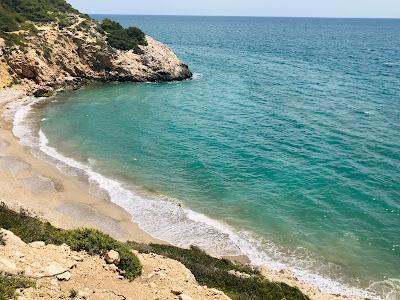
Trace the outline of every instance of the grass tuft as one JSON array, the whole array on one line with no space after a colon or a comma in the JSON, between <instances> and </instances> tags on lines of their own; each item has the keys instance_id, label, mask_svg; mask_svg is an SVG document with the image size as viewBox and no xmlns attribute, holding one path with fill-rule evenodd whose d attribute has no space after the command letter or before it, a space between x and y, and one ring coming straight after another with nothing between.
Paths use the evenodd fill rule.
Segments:
<instances>
[{"instance_id":1,"label":"grass tuft","mask_svg":"<svg viewBox=\"0 0 400 300\"><path fill-rule=\"evenodd\" d=\"M35 282L27 278L20 276L12 276L4 275L0 274L0 300L13 299L17 299L16 290L18 289L22 289L26 288L33 287L35 286Z\"/></svg>"},{"instance_id":2,"label":"grass tuft","mask_svg":"<svg viewBox=\"0 0 400 300\"><path fill-rule=\"evenodd\" d=\"M73 298L76 298L78 295L78 291L77 291L73 289L72 288L69 292L69 298L75 299Z\"/></svg>"},{"instance_id":3,"label":"grass tuft","mask_svg":"<svg viewBox=\"0 0 400 300\"><path fill-rule=\"evenodd\" d=\"M233 299L242 300L273 300L277 299L294 300L305 300L309 298L303 294L297 288L291 287L283 283L277 283L269 281L262 276L259 271L254 270L247 266L235 264L225 259L218 259L210 256L198 248L184 249L166 245L159 245L155 244L145 245L132 242L128 242L128 245L142 253L155 253L179 261L187 267L193 274L199 284L218 289L224 292ZM230 270L237 271L251 275L247 278L239 277L229 273Z\"/></svg>"}]
</instances>

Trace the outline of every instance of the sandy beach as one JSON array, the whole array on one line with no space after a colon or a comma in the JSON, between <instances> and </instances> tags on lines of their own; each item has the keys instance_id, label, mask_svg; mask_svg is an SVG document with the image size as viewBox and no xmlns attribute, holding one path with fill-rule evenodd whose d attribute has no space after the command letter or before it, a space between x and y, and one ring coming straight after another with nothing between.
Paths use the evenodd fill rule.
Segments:
<instances>
[{"instance_id":1,"label":"sandy beach","mask_svg":"<svg viewBox=\"0 0 400 300\"><path fill-rule=\"evenodd\" d=\"M13 123L6 117L13 106L17 103L32 101L26 94L26 87L21 86L0 91L0 201L16 210L25 209L59 227L66 229L84 227L96 228L122 241L132 240L144 243L166 243L153 237L139 228L134 222L131 215L122 208L104 198L95 197L89 193L89 186L75 177L68 176L60 172L57 167L33 155L31 148L21 144L12 132ZM308 285L297 278L288 270L274 271L264 267L262 271L265 277L273 281L280 281L299 288L312 299L359 299L354 298L335 296L323 293L318 288ZM227 257L244 263L249 262L246 256L241 257Z\"/></svg>"},{"instance_id":2,"label":"sandy beach","mask_svg":"<svg viewBox=\"0 0 400 300\"><path fill-rule=\"evenodd\" d=\"M2 91L0 97L1 112L0 127L0 200L10 206L17 209L21 207L33 211L56 226L63 228L91 227L96 228L109 234L120 240L134 240L140 242L161 242L143 231L132 221L132 217L124 210L111 202L92 196L88 191L88 186L76 178L64 175L54 166L32 155L31 149L20 144L12 133L12 124L4 118L4 114L15 102L26 101L24 88Z\"/></svg>"}]
</instances>

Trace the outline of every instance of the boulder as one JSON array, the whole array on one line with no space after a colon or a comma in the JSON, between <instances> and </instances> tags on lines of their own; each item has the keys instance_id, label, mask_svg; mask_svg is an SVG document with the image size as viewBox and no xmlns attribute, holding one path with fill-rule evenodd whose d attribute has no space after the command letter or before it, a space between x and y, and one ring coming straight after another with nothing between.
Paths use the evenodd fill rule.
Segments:
<instances>
[{"instance_id":1,"label":"boulder","mask_svg":"<svg viewBox=\"0 0 400 300\"><path fill-rule=\"evenodd\" d=\"M193 300L193 298L185 294L181 294L177 297L179 297L179 300Z\"/></svg>"},{"instance_id":2,"label":"boulder","mask_svg":"<svg viewBox=\"0 0 400 300\"><path fill-rule=\"evenodd\" d=\"M114 250L109 250L105 256L105 259L108 264L111 264L118 265L120 261L120 256L118 252Z\"/></svg>"},{"instance_id":3,"label":"boulder","mask_svg":"<svg viewBox=\"0 0 400 300\"><path fill-rule=\"evenodd\" d=\"M17 275L22 272L22 270L18 268L14 262L4 258L0 258L0 273L4 273L10 275Z\"/></svg>"},{"instance_id":4,"label":"boulder","mask_svg":"<svg viewBox=\"0 0 400 300\"><path fill-rule=\"evenodd\" d=\"M175 295L178 295L183 294L183 289L179 287L174 287L171 289L171 293Z\"/></svg>"},{"instance_id":5,"label":"boulder","mask_svg":"<svg viewBox=\"0 0 400 300\"><path fill-rule=\"evenodd\" d=\"M6 245L10 244L16 246L25 246L26 244L17 236L12 232L4 229L0 229L0 234L5 242Z\"/></svg>"},{"instance_id":6,"label":"boulder","mask_svg":"<svg viewBox=\"0 0 400 300\"><path fill-rule=\"evenodd\" d=\"M45 247L45 243L42 241L35 241L37 242L33 242L29 244L30 247L35 248L40 248Z\"/></svg>"},{"instance_id":7,"label":"boulder","mask_svg":"<svg viewBox=\"0 0 400 300\"><path fill-rule=\"evenodd\" d=\"M41 87L34 91L33 94L36 97L49 97L53 95L54 94L54 90L52 88L48 87Z\"/></svg>"},{"instance_id":8,"label":"boulder","mask_svg":"<svg viewBox=\"0 0 400 300\"><path fill-rule=\"evenodd\" d=\"M45 274L48 276L53 276L58 275L64 273L68 271L68 268L63 267L56 263L52 262L44 269Z\"/></svg>"},{"instance_id":9,"label":"boulder","mask_svg":"<svg viewBox=\"0 0 400 300\"><path fill-rule=\"evenodd\" d=\"M56 276L58 280L63 281L69 281L71 279L72 275L68 270L67 272L65 272Z\"/></svg>"}]
</instances>

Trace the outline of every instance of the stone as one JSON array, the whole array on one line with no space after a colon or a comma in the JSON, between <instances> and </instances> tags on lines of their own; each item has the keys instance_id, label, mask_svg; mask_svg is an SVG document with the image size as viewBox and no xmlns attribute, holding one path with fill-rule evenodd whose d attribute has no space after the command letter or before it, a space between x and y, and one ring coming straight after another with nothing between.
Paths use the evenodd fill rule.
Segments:
<instances>
[{"instance_id":1,"label":"stone","mask_svg":"<svg viewBox=\"0 0 400 300\"><path fill-rule=\"evenodd\" d=\"M113 264L118 265L120 261L120 256L118 252L114 250L111 250L106 254L105 259L108 264Z\"/></svg>"},{"instance_id":2,"label":"stone","mask_svg":"<svg viewBox=\"0 0 400 300\"><path fill-rule=\"evenodd\" d=\"M233 270L229 270L228 273L235 276L239 278L245 278L243 279L249 278L252 276L246 273L241 272Z\"/></svg>"},{"instance_id":3,"label":"stone","mask_svg":"<svg viewBox=\"0 0 400 300\"><path fill-rule=\"evenodd\" d=\"M27 244L21 240L18 236L14 235L14 233L10 231L3 229L2 230L1 228L0 233L5 241L6 245L9 244L11 244L15 246L24 246Z\"/></svg>"},{"instance_id":4,"label":"stone","mask_svg":"<svg viewBox=\"0 0 400 300\"><path fill-rule=\"evenodd\" d=\"M183 294L183 289L182 289L179 287L174 287L171 289L171 293L175 295L178 295Z\"/></svg>"},{"instance_id":5,"label":"stone","mask_svg":"<svg viewBox=\"0 0 400 300\"><path fill-rule=\"evenodd\" d=\"M193 300L193 298L185 294L181 294L178 296L179 300Z\"/></svg>"},{"instance_id":6,"label":"stone","mask_svg":"<svg viewBox=\"0 0 400 300\"><path fill-rule=\"evenodd\" d=\"M36 97L49 97L53 95L54 94L54 90L52 88L48 87L41 87L34 91L33 94Z\"/></svg>"},{"instance_id":7,"label":"stone","mask_svg":"<svg viewBox=\"0 0 400 300\"><path fill-rule=\"evenodd\" d=\"M69 281L71 279L72 275L68 270L67 272L65 272L56 276L58 280L63 281Z\"/></svg>"},{"instance_id":8,"label":"stone","mask_svg":"<svg viewBox=\"0 0 400 300\"><path fill-rule=\"evenodd\" d=\"M213 294L214 295L222 295L223 293L223 292L218 290L214 288L211 288L210 290Z\"/></svg>"},{"instance_id":9,"label":"stone","mask_svg":"<svg viewBox=\"0 0 400 300\"><path fill-rule=\"evenodd\" d=\"M15 257L20 259L25 257L25 254L19 251L16 251L14 255Z\"/></svg>"},{"instance_id":10,"label":"stone","mask_svg":"<svg viewBox=\"0 0 400 300\"><path fill-rule=\"evenodd\" d=\"M81 299L85 299L90 298L88 297L92 294L90 292L86 291L78 291L78 293L77 297Z\"/></svg>"},{"instance_id":11,"label":"stone","mask_svg":"<svg viewBox=\"0 0 400 300\"><path fill-rule=\"evenodd\" d=\"M84 260L85 259L81 256L74 255L70 255L70 258L78 262L80 262Z\"/></svg>"},{"instance_id":12,"label":"stone","mask_svg":"<svg viewBox=\"0 0 400 300\"><path fill-rule=\"evenodd\" d=\"M23 271L17 267L15 263L15 262L9 260L5 258L0 258L0 273L4 273L10 275L17 275Z\"/></svg>"},{"instance_id":13,"label":"stone","mask_svg":"<svg viewBox=\"0 0 400 300\"><path fill-rule=\"evenodd\" d=\"M44 270L45 274L48 276L53 276L64 273L64 272L68 271L68 269L59 265L59 264L52 262L54 263L50 263Z\"/></svg>"},{"instance_id":14,"label":"stone","mask_svg":"<svg viewBox=\"0 0 400 300\"><path fill-rule=\"evenodd\" d=\"M45 246L45 243L42 241L35 241L37 242L33 242L29 244L30 247L35 248L41 248Z\"/></svg>"}]
</instances>

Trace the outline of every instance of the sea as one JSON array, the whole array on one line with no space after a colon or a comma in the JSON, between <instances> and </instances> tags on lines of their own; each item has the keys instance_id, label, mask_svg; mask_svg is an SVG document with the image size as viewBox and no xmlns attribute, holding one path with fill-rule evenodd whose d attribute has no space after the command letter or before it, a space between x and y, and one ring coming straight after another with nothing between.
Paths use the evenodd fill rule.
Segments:
<instances>
[{"instance_id":1,"label":"sea","mask_svg":"<svg viewBox=\"0 0 400 300\"><path fill-rule=\"evenodd\" d=\"M86 176L91 192L102 195L126 209L141 228L155 237L181 247L198 246L213 255L247 255L253 265L281 269L290 269L295 275L329 293L378 299L400 299L400 19L343 19L291 18L94 15L96 19L111 18L127 26L135 26L169 46L190 68L194 75L192 80L169 83L135 83L101 84L59 94L40 106L22 109L14 122L16 133L23 131L26 119L35 120L35 147L54 160L62 171L74 176Z\"/></svg>"}]
</instances>

